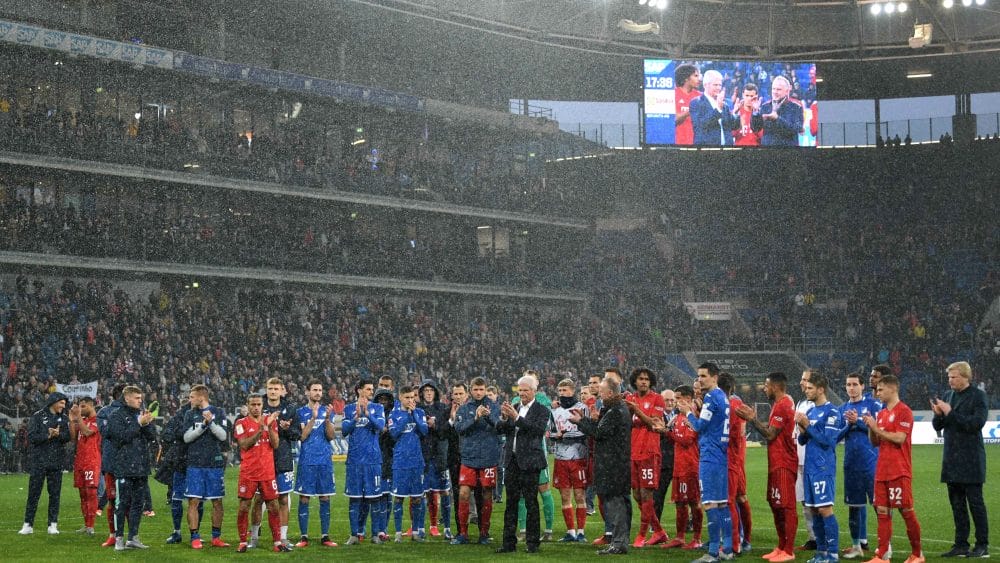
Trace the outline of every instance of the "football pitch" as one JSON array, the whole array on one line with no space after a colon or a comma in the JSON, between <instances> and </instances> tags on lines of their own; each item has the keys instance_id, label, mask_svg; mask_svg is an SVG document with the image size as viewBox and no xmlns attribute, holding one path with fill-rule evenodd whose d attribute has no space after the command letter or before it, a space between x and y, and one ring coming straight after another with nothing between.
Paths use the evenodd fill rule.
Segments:
<instances>
[{"instance_id":1,"label":"football pitch","mask_svg":"<svg viewBox=\"0 0 1000 563\"><path fill-rule=\"evenodd\" d=\"M151 549L120 552L98 546L106 537L107 525L104 517L97 518L97 535L92 539L73 532L82 526L77 490L72 487L72 474L64 474L58 537L45 533L47 496L43 493L32 536L19 536L26 496L27 476L23 474L0 476L0 526L5 538L0 560L32 562L48 561L97 560L189 561L211 559L317 560L322 559L364 560L373 557L388 561L454 561L519 560L574 561L597 559L594 546L580 544L542 543L541 555L525 554L521 543L517 554L498 555L493 552L499 545L505 503L495 505L492 520L493 545L450 546L441 538L428 538L427 543L414 543L405 538L402 544L373 545L367 539L361 546L343 546L349 535L346 498L339 494L333 499L331 535L342 547L326 548L315 545L280 555L261 548L242 554L235 553L237 503L235 497L237 468L226 470L227 492L223 538L235 546L224 549L207 547L200 552L192 550L188 544L167 545L163 543L172 530L169 508L165 500L166 487L150 479L156 515L143 518L140 536ZM951 546L953 534L952 520L945 486L940 483L941 446L913 446L914 494L927 560L934 560ZM762 448L748 448L747 471L750 500L753 511L752 551L740 558L745 561L757 561L776 544L771 514L764 499L766 479L766 451ZM691 561L703 553L653 548L631 549L623 561ZM985 494L988 511L992 519L991 556L1000 555L997 527L1000 516L1000 493L996 493L996 478L988 480ZM897 515L894 519L893 545L894 559L900 562L908 556L909 548L902 521ZM836 512L840 526L842 547L850 544L846 507L839 503ZM987 446L988 474L995 476L1000 465L1000 447ZM554 540L561 538L565 531L560 510L558 493L553 491L555 502ZM604 531L598 513L587 521L587 537L592 540ZM667 505L662 520L665 528L673 537L674 519L673 505ZM318 510L314 501L310 523L310 538L319 539ZM298 499L294 495L289 537L295 541L299 533L294 506ZM876 532L874 512L870 510L868 524L869 539L874 547ZM343 463L336 462L338 491L343 485ZM270 536L265 520L261 535L267 546ZM633 538L638 529L639 510L634 510ZM201 528L202 537L210 537L210 524ZM813 554L802 552L797 558L804 563ZM842 483L838 483L837 502L842 503ZM805 533L800 522L799 544L805 540ZM404 527L409 527L408 516L404 516ZM702 539L707 542L707 528ZM473 542L477 532L471 531Z\"/></svg>"}]
</instances>

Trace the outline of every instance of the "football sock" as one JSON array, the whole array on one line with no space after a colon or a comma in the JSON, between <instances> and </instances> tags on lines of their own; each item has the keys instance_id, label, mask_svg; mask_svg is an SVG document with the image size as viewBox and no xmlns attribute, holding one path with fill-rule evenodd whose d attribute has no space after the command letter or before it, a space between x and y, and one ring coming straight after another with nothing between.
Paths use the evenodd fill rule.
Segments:
<instances>
[{"instance_id":1,"label":"football sock","mask_svg":"<svg viewBox=\"0 0 1000 563\"><path fill-rule=\"evenodd\" d=\"M798 528L798 511L793 506L782 510L784 514L785 552L790 554L794 552L795 544L795 540Z\"/></svg>"},{"instance_id":2,"label":"football sock","mask_svg":"<svg viewBox=\"0 0 1000 563\"><path fill-rule=\"evenodd\" d=\"M741 501L737 500L737 506L738 510L742 541L748 543L751 541L752 523L752 513L748 498ZM733 524L735 528L736 520L733 520Z\"/></svg>"},{"instance_id":3,"label":"football sock","mask_svg":"<svg viewBox=\"0 0 1000 563\"><path fill-rule=\"evenodd\" d=\"M570 531L574 530L574 512L572 507L562 506L562 512L563 516L565 525L567 530Z\"/></svg>"},{"instance_id":4,"label":"football sock","mask_svg":"<svg viewBox=\"0 0 1000 563\"><path fill-rule=\"evenodd\" d=\"M900 510L906 526L907 533L911 546L913 555L922 555L921 534L921 527L917 520L914 509Z\"/></svg>"},{"instance_id":5,"label":"football sock","mask_svg":"<svg viewBox=\"0 0 1000 563\"><path fill-rule=\"evenodd\" d=\"M393 502L393 515L395 530L398 533L402 532L403 512L403 498L395 498Z\"/></svg>"},{"instance_id":6,"label":"football sock","mask_svg":"<svg viewBox=\"0 0 1000 563\"><path fill-rule=\"evenodd\" d=\"M716 512L716 517L720 526L720 533L721 551L725 553L733 553L733 532L734 524L728 506L721 506L714 509Z\"/></svg>"},{"instance_id":7,"label":"football sock","mask_svg":"<svg viewBox=\"0 0 1000 563\"><path fill-rule=\"evenodd\" d=\"M321 536L328 536L330 527L331 504L329 498L325 501L320 499L319 505L321 532Z\"/></svg>"},{"instance_id":8,"label":"football sock","mask_svg":"<svg viewBox=\"0 0 1000 563\"><path fill-rule=\"evenodd\" d=\"M689 519L689 512L688 505L684 503L678 503L676 506L676 537L682 540L685 538L687 526Z\"/></svg>"},{"instance_id":9,"label":"football sock","mask_svg":"<svg viewBox=\"0 0 1000 563\"><path fill-rule=\"evenodd\" d=\"M359 526L360 510L361 499L357 498L349 498L349 519L351 534L353 536L361 535L358 531Z\"/></svg>"},{"instance_id":10,"label":"football sock","mask_svg":"<svg viewBox=\"0 0 1000 563\"><path fill-rule=\"evenodd\" d=\"M549 488L541 493L541 502L544 521L546 531L552 530L554 522L554 501L551 488Z\"/></svg>"},{"instance_id":11,"label":"football sock","mask_svg":"<svg viewBox=\"0 0 1000 563\"><path fill-rule=\"evenodd\" d=\"M451 524L451 515L452 501L451 494L447 493L442 493L440 496L441 501L440 516L440 523L446 528L450 528Z\"/></svg>"},{"instance_id":12,"label":"football sock","mask_svg":"<svg viewBox=\"0 0 1000 563\"><path fill-rule=\"evenodd\" d=\"M469 500L459 500L457 520L457 526L459 534L467 537L469 517Z\"/></svg>"},{"instance_id":13,"label":"football sock","mask_svg":"<svg viewBox=\"0 0 1000 563\"><path fill-rule=\"evenodd\" d=\"M839 525L834 514L832 514L823 518L823 524L825 533L826 545L826 552L830 558L835 558L839 556Z\"/></svg>"},{"instance_id":14,"label":"football sock","mask_svg":"<svg viewBox=\"0 0 1000 563\"><path fill-rule=\"evenodd\" d=\"M298 505L298 520L300 531L300 535L304 536L308 536L308 527L310 512L310 504L307 502L300 502Z\"/></svg>"}]
</instances>

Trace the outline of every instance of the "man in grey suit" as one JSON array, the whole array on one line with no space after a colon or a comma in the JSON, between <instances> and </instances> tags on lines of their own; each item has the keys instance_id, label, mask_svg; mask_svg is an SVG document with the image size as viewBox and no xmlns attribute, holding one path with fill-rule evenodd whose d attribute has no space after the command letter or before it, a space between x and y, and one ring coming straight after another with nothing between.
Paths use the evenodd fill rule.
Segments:
<instances>
[{"instance_id":1,"label":"man in grey suit","mask_svg":"<svg viewBox=\"0 0 1000 563\"><path fill-rule=\"evenodd\" d=\"M517 515L519 502L523 497L527 511L526 530L527 553L539 552L540 536L540 525L538 495L538 481L541 470L548 466L542 443L550 416L548 409L535 400L537 380L528 374L518 379L518 394L521 402L516 407L506 401L501 407L501 419L496 428L498 433L507 436L501 464L505 471L505 479L507 490L507 503L505 509L502 545L496 553L507 553L516 551Z\"/></svg>"},{"instance_id":2,"label":"man in grey suit","mask_svg":"<svg viewBox=\"0 0 1000 563\"><path fill-rule=\"evenodd\" d=\"M947 376L951 391L945 393L943 398L930 400L934 414L932 424L935 430L943 431L944 441L941 481L946 483L955 525L955 541L950 551L942 553L942 557L969 557L982 558L989 557L988 538L988 520L983 495L983 487L986 477L986 459L982 433L988 414L988 406L985 393L971 384L972 374L971 366L966 362L956 362L947 367ZM970 551L968 539L970 530L969 511L975 524L975 544Z\"/></svg>"}]
</instances>

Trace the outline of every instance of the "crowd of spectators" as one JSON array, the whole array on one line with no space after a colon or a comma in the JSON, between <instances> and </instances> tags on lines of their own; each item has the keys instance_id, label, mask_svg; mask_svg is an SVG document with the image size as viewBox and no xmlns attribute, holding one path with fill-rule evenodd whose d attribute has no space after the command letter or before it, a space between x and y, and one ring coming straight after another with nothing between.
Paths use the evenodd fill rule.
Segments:
<instances>
[{"instance_id":1,"label":"crowd of spectators","mask_svg":"<svg viewBox=\"0 0 1000 563\"><path fill-rule=\"evenodd\" d=\"M316 99L293 103L281 96L260 89L250 105L220 98L218 107L202 107L214 85L187 78L167 94L156 91L134 91L130 81L100 89L101 96L114 101L114 108L69 101L80 88L78 75L55 71L32 76L13 74L0 89L0 150L22 152L293 185L308 190L336 190L550 214L570 214L572 209L569 195L544 183L544 159L561 151L592 151L598 148L567 134L539 135L507 129L482 127L463 122L450 123L426 115L394 112ZM65 64L77 65L83 73L91 62L80 60Z\"/></svg>"},{"instance_id":2,"label":"crowd of spectators","mask_svg":"<svg viewBox=\"0 0 1000 563\"><path fill-rule=\"evenodd\" d=\"M557 381L569 374L580 378L609 364L637 365L653 358L629 356L610 326L595 320L584 322L576 311L493 306L463 307L457 302L393 302L359 297L244 290L225 298L199 293L158 291L140 299L101 279L82 284L67 280L57 288L21 276L14 287L0 289L0 327L3 332L0 403L9 415L31 413L58 384L98 381L102 403L116 383L126 382L142 386L149 402L158 401L161 414L172 413L194 383L210 385L215 402L230 409L243 403L247 391L258 389L271 375L284 378L293 397L301 397L306 382L316 376L326 383L331 401L349 399L354 384L361 377L393 376L398 386L431 378L442 386L482 375L506 392L523 369L532 368L542 373L542 387L553 393Z\"/></svg>"},{"instance_id":3,"label":"crowd of spectators","mask_svg":"<svg viewBox=\"0 0 1000 563\"><path fill-rule=\"evenodd\" d=\"M25 178L0 177L0 250L206 265L270 269L528 287L567 288L566 278L532 275L538 270L565 271L584 250L589 233L578 229L532 229L525 245L512 244L511 255L505 259L480 255L474 219L442 216L424 218L402 211L360 209L356 207L289 198L278 203L268 196L231 194L196 195L185 189L102 191L102 195L83 195L69 180L48 181L43 188Z\"/></svg>"},{"instance_id":4,"label":"crowd of spectators","mask_svg":"<svg viewBox=\"0 0 1000 563\"><path fill-rule=\"evenodd\" d=\"M870 151L826 151L822 154L749 152L712 155L677 153L578 165L572 173L578 177L598 177L612 185L644 166L661 190L653 190L649 206L663 211L658 220L638 228L666 241L658 247L634 233L628 243L613 243L612 260L604 264L611 287L593 286L594 300L635 334L663 334L675 339L700 336L700 343L719 342L717 349L790 349L800 352L827 352L823 367L830 371L838 385L847 372L887 362L904 378L904 397L918 404L944 388L944 366L961 359L982 363L986 389L1000 405L1000 372L994 369L996 340L978 330L988 307L1000 294L1000 231L994 218L1000 213L995 193L1000 176L980 162L997 156L997 147L984 144L969 148L920 146L890 153ZM722 301L735 303L741 317L734 322L696 322L681 308L682 301Z\"/></svg>"}]
</instances>

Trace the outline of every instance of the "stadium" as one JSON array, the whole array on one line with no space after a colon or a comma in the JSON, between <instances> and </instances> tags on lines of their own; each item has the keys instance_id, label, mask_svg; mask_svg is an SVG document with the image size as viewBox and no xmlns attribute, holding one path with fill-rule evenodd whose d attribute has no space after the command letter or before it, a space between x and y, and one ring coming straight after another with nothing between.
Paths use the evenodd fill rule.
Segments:
<instances>
[{"instance_id":1,"label":"stadium","mask_svg":"<svg viewBox=\"0 0 1000 563\"><path fill-rule=\"evenodd\" d=\"M948 484L940 479L947 438L934 424L933 402L950 394L949 366L969 362L972 389L985 396L986 510L997 517L1000 497L988 491L1000 457L1000 13L996 0L889 2L878 0L560 0L529 2L470 0L301 0L242 3L189 0L9 0L0 7L0 362L0 525L6 534L5 561L45 561L75 557L236 558L242 444L234 431L252 393L266 394L269 379L280 379L288 406L326 409L336 494L299 529L293 492L286 544L308 535L313 543L274 554L262 544L239 558L550 559L594 559L606 524L592 499L578 542L565 542L559 491L544 492L541 552L499 555L508 492L500 481L486 544L449 545L460 515L458 434L449 459L454 524L428 522L428 533L378 545L375 529L355 533L344 410L356 408L358 383L392 379L398 410L401 389L433 386L450 409L456 384L494 388L497 407L517 398L527 371L555 409L564 379L581 389L614 367L630 397L629 375L642 366L655 373L654 393L692 385L708 363L731 375L734 392L766 427L773 399L764 380L774 371L787 374L792 400L804 399L800 373L822 373L832 405L848 404L849 377L886 365L913 414L913 496L926 558L936 560L954 544ZM101 547L109 503L95 523L85 520L74 486L75 438L56 450L63 483L57 534L46 534L43 493L32 534L17 535L41 449L29 438L31 421L61 395L73 406L90 396L96 412L122 398L114 389L135 389L159 437L148 444L149 492L139 533L148 550ZM232 547L207 548L191 550L188 525L173 525L168 485L151 477L173 455L162 434L202 388L232 428L218 447L226 488L221 535ZM780 541L767 506L768 439L750 422L745 430L747 495L755 524L741 559L759 559ZM649 522L641 502L633 502L629 559L691 561L712 553L632 543ZM845 477L838 465L834 513L840 521L840 547L851 547ZM876 510L868 507L866 560L875 555ZM900 562L910 550L899 518L891 543ZM674 538L676 516L669 500L657 521ZM542 439L554 470L555 426ZM801 521L796 546L809 539ZM184 542L164 544L179 529Z\"/></svg>"}]
</instances>

